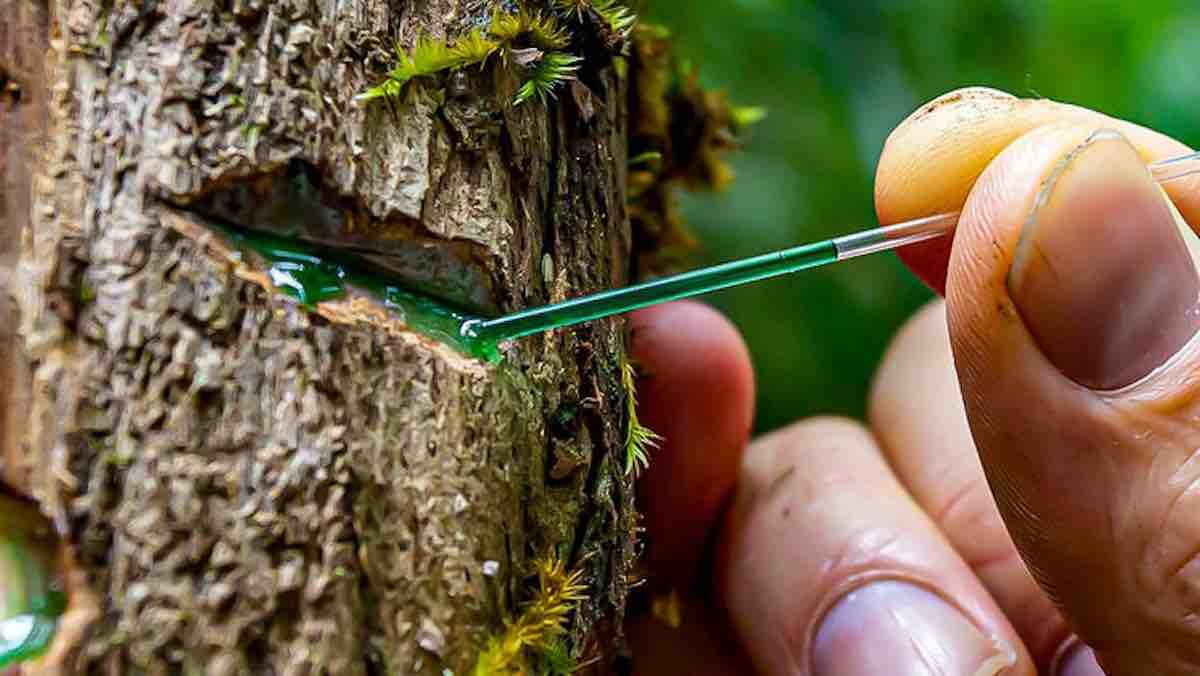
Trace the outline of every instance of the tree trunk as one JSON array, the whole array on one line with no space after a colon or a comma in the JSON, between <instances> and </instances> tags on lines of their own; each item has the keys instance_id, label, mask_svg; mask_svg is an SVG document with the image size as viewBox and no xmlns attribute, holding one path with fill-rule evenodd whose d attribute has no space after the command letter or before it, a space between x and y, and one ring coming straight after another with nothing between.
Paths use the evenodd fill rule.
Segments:
<instances>
[{"instance_id":1,"label":"tree trunk","mask_svg":"<svg viewBox=\"0 0 1200 676\"><path fill-rule=\"evenodd\" d=\"M306 309L208 235L205 207L214 196L242 190L258 201L242 213L257 214L286 199L297 167L315 187L323 221L341 229L334 241L407 252L397 273L419 281L448 269L462 301L507 311L626 282L631 241L625 203L626 85L609 63L589 64L556 103L512 106L511 77L494 64L453 79L413 81L396 104L351 102L386 70L393 42L456 35L487 21L494 9L485 0L0 0L0 72L16 84L0 103L0 288L0 435L5 483L36 501L64 544L70 604L52 651L26 673L468 674L481 647L530 596L534 560L553 555L584 571L590 597L573 613L569 635L578 655L606 669L614 655L634 553L633 486L623 470L622 324L613 320L511 346L502 365L487 365L417 333L363 292Z\"/></svg>"}]
</instances>

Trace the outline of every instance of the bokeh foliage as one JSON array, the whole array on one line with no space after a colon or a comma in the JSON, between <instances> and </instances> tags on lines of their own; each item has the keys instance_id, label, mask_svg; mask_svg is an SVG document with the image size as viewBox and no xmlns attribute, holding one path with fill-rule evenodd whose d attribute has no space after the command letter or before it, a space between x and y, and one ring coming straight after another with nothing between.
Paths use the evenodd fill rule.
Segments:
<instances>
[{"instance_id":1,"label":"bokeh foliage","mask_svg":"<svg viewBox=\"0 0 1200 676\"><path fill-rule=\"evenodd\" d=\"M739 179L728 194L685 197L684 211L704 245L697 263L727 260L874 225L872 186L876 160L889 131L920 104L946 91L966 85L986 85L1024 96L1040 96L1092 107L1169 133L1192 145L1200 145L1200 4L1192 0L1085 0L963 2L947 0L653 0L649 17L673 29L679 53L695 62L707 85L727 89L734 101L767 107L771 115L757 127L749 148L733 160ZM891 253L715 295L709 299L739 326L751 348L758 376L758 429L763 432L807 415L831 413L862 417L871 377L891 336L909 314L932 296Z\"/></svg>"}]
</instances>

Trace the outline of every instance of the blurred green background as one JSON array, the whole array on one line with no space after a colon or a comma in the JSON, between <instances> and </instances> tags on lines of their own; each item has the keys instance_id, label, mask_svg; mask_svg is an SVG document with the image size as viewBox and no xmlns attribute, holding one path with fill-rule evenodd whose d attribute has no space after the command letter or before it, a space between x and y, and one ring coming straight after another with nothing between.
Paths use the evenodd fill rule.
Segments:
<instances>
[{"instance_id":1,"label":"blurred green background","mask_svg":"<svg viewBox=\"0 0 1200 676\"><path fill-rule=\"evenodd\" d=\"M726 89L737 104L766 106L770 116L756 128L749 146L732 160L739 178L727 194L685 196L684 212L703 243L702 262L717 262L874 226L873 178L876 161L888 132L919 105L947 91L967 85L987 85L1027 97L1040 96L1087 106L1159 129L1193 145L1200 144L1200 4L1195 0L1088 0L963 2L959 0L653 0L648 19L665 24L675 33L679 54L696 64L706 85ZM933 296L890 253L714 295L709 299L740 327L752 351L758 378L758 431L767 431L807 415L832 413L862 417L871 376L891 336L912 311Z\"/></svg>"}]
</instances>

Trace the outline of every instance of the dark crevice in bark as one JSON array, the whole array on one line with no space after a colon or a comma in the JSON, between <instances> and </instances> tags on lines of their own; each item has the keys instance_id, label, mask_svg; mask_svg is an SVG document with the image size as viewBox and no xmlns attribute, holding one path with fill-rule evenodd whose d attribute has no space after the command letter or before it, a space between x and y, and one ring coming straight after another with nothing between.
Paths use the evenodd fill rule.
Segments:
<instances>
[{"instance_id":1,"label":"dark crevice in bark","mask_svg":"<svg viewBox=\"0 0 1200 676\"><path fill-rule=\"evenodd\" d=\"M546 167L547 184L545 201L542 205L543 237L541 253L552 257L558 252L558 232L573 230L581 235L579 226L587 224L566 201L569 197L562 188L571 186L570 176L578 168L568 149L570 142L567 137L572 131L566 121L568 117L566 106L551 103L550 110L556 123L550 131L548 139L549 148ZM598 422L593 411L584 410L579 414L587 418L585 425L589 428L591 445L588 454L587 476L582 493L583 506L575 521L574 533L567 558L569 565L576 566L588 537L594 512L595 495L604 453L603 436L597 435L594 423ZM589 367L592 359L590 351L577 349L574 355L576 361L574 370L585 380L567 385L560 394L569 397L568 389L582 388L586 385L592 385ZM577 341L585 345L593 327L585 326L577 329ZM553 463L550 435L547 435L546 462L548 469ZM543 413L549 420L555 412L547 410Z\"/></svg>"},{"instance_id":2,"label":"dark crevice in bark","mask_svg":"<svg viewBox=\"0 0 1200 676\"><path fill-rule=\"evenodd\" d=\"M139 9L133 17L113 31L110 48L112 57L109 61L109 67L115 62L117 54L123 50L137 35L143 35L154 29L155 25L166 18L166 14L159 10L160 0L143 0Z\"/></svg>"},{"instance_id":3,"label":"dark crevice in bark","mask_svg":"<svg viewBox=\"0 0 1200 676\"><path fill-rule=\"evenodd\" d=\"M358 200L337 193L328 187L321 171L308 161L296 157L276 169L264 173L240 177L207 187L185 201L166 199L164 203L228 229L263 233L296 241L298 248L304 244L353 257L364 267L417 293L472 312L493 313L497 307L490 276L485 266L486 254L477 243L444 240L431 234L419 220L402 217L379 223ZM445 180L450 172L444 172L440 180Z\"/></svg>"},{"instance_id":4,"label":"dark crevice in bark","mask_svg":"<svg viewBox=\"0 0 1200 676\"><path fill-rule=\"evenodd\" d=\"M21 102L23 91L21 83L16 79L7 73L2 63L0 63L0 113L6 113L18 106Z\"/></svg>"},{"instance_id":5,"label":"dark crevice in bark","mask_svg":"<svg viewBox=\"0 0 1200 676\"><path fill-rule=\"evenodd\" d=\"M549 256L553 257L556 253L557 231L565 225L558 219L561 207L559 186L560 176L560 156L563 142L560 129L552 129L548 135L549 150L545 174L550 178L547 183L545 201L542 206L542 217L543 227L540 259ZM549 110L553 117L561 123L563 117L561 106L552 102L549 106ZM542 280L543 286L549 285L552 280ZM572 160L568 156L567 163ZM538 266L540 271L541 259Z\"/></svg>"},{"instance_id":6,"label":"dark crevice in bark","mask_svg":"<svg viewBox=\"0 0 1200 676\"><path fill-rule=\"evenodd\" d=\"M590 459L585 487L583 493L585 502L578 521L568 560L572 566L578 565L581 556L585 554L583 547L590 538L599 511L598 496L598 489L608 449L605 444L604 421L597 411L589 409L582 413L592 444L589 455ZM586 363L580 363L580 373L586 373Z\"/></svg>"},{"instance_id":7,"label":"dark crevice in bark","mask_svg":"<svg viewBox=\"0 0 1200 676\"><path fill-rule=\"evenodd\" d=\"M360 560L362 549L361 537L356 520L352 520L349 526L349 540L354 552L358 579L357 590L359 606L361 610L361 621L365 624L368 618L377 621L377 600L374 596L369 577ZM372 646L368 645L364 651L363 667L365 676L383 676L386 672L380 655ZM354 514L354 505L358 503L362 490L361 482L353 479L347 487L347 514Z\"/></svg>"}]
</instances>

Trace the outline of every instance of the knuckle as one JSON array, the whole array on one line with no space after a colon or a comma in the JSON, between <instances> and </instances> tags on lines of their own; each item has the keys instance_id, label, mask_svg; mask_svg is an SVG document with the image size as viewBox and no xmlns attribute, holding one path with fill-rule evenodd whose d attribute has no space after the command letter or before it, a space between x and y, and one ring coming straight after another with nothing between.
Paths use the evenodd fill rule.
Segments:
<instances>
[{"instance_id":1,"label":"knuckle","mask_svg":"<svg viewBox=\"0 0 1200 676\"><path fill-rule=\"evenodd\" d=\"M1148 481L1140 490L1139 511L1126 522L1126 541L1136 543L1130 553L1126 598L1137 630L1145 637L1147 648L1167 658L1200 665L1200 516L1200 448L1190 453L1164 481Z\"/></svg>"},{"instance_id":2,"label":"knuckle","mask_svg":"<svg viewBox=\"0 0 1200 676\"><path fill-rule=\"evenodd\" d=\"M780 448L785 449L789 452L806 452L815 447L843 446L848 443L870 442L870 435L865 426L858 422L847 418L828 416L821 416L795 423L771 435L767 438Z\"/></svg>"},{"instance_id":3,"label":"knuckle","mask_svg":"<svg viewBox=\"0 0 1200 676\"><path fill-rule=\"evenodd\" d=\"M874 449L874 442L868 430L860 423L849 419L833 417L817 417L798 422L769 434L755 442L748 451L745 462L746 474L754 493L761 499L785 492L780 490L794 478L803 478L802 487L792 487L788 490L809 493L828 483L830 474L836 474L828 463L815 461L823 454L831 455L860 450L863 446Z\"/></svg>"}]
</instances>

